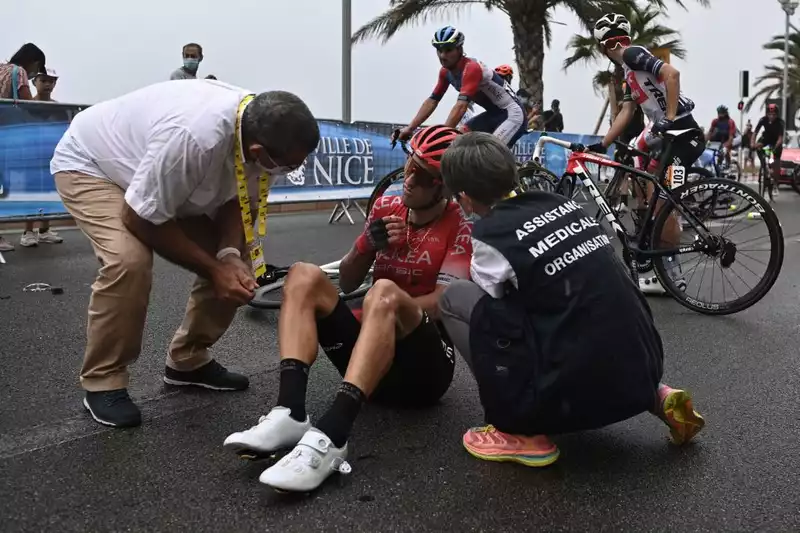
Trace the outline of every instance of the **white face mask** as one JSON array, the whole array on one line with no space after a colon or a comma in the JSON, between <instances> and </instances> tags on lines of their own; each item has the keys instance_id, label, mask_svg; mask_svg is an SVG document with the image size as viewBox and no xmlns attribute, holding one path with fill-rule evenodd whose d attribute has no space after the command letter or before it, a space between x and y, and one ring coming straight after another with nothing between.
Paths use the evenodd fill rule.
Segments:
<instances>
[{"instance_id":1,"label":"white face mask","mask_svg":"<svg viewBox=\"0 0 800 533\"><path fill-rule=\"evenodd\" d=\"M254 165L263 173L267 173L271 175L283 175L287 174L293 170L295 170L290 167L286 166L279 166L268 168L263 165L257 160Z\"/></svg>"}]
</instances>

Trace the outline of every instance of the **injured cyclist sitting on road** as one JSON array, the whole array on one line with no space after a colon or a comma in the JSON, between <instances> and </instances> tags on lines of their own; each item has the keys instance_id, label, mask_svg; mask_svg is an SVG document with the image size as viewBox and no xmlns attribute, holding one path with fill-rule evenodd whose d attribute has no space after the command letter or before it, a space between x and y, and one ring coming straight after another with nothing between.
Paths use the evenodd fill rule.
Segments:
<instances>
[{"instance_id":1,"label":"injured cyclist sitting on road","mask_svg":"<svg viewBox=\"0 0 800 533\"><path fill-rule=\"evenodd\" d=\"M694 411L689 393L660 383L663 372L663 346L648 304L629 276L599 224L573 201L556 194L534 191L512 196L517 181L515 160L510 150L487 133L468 133L456 139L443 157L441 166L444 182L466 212L481 217L473 224L472 241L471 281L457 280L447 287L440 302L443 324L477 380L487 426L467 430L462 442L469 453L481 459L518 462L530 466L546 466L557 460L559 452L549 435L600 428L650 411L667 424L676 445L690 441L703 427L704 419Z\"/></svg>"},{"instance_id":2,"label":"injured cyclist sitting on road","mask_svg":"<svg viewBox=\"0 0 800 533\"><path fill-rule=\"evenodd\" d=\"M440 296L451 281L469 276L471 223L464 218L461 209L444 194L439 169L440 158L460 132L440 125L421 129L411 140L412 153L407 162L402 196L383 196L375 202L362 233L340 265L340 285L346 293L363 283L374 261L374 284L365 297L362 310L353 311L340 299L338 291L318 266L301 263L293 265L287 277L279 324L280 376L277 404L250 429L229 435L223 447L244 456L268 455L277 450L296 446L293 451L261 474L260 482L283 491L309 491L315 489L334 471L347 472L348 436L362 404L368 399L390 405L420 407L435 404L449 388L454 372L455 354L438 321ZM309 369L317 357L319 344L344 379L330 409L313 425L306 411L305 400Z\"/></svg>"}]
</instances>

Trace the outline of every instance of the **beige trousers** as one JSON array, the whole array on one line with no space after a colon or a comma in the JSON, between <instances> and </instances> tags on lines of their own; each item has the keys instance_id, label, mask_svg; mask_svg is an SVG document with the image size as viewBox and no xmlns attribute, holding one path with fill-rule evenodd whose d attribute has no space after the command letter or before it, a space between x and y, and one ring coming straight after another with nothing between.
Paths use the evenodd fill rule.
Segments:
<instances>
[{"instance_id":1,"label":"beige trousers","mask_svg":"<svg viewBox=\"0 0 800 533\"><path fill-rule=\"evenodd\" d=\"M153 251L133 235L123 224L121 215L124 204L124 191L117 185L104 179L71 172L60 172L55 175L55 183L61 199L81 230L90 240L101 266L92 288L88 311L87 344L80 376L82 387L90 392L126 388L129 381L128 366L139 357L152 281ZM198 276L192 288L183 321L170 343L166 364L177 371L191 371L211 361L208 350L226 331L234 318L236 305L216 300L211 282ZM190 238L210 253L215 255L219 235L209 217L197 217L178 221Z\"/></svg>"}]
</instances>

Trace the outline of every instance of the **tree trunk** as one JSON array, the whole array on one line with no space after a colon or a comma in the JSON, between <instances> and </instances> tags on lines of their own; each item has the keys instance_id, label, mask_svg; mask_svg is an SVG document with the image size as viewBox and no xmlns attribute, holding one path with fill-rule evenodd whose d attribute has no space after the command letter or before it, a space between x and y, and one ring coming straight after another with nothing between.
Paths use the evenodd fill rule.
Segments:
<instances>
[{"instance_id":1,"label":"tree trunk","mask_svg":"<svg viewBox=\"0 0 800 533\"><path fill-rule=\"evenodd\" d=\"M624 80L624 71L621 66L615 64L615 67L612 84L609 88L609 99L611 102L611 122L613 122L620 110L620 106L624 97L624 93L622 87Z\"/></svg>"},{"instance_id":2,"label":"tree trunk","mask_svg":"<svg viewBox=\"0 0 800 533\"><path fill-rule=\"evenodd\" d=\"M518 0L513 2L509 1L507 7L510 17L514 43L515 58L519 69L520 87L527 90L531 95L531 101L542 105L543 110L550 107L544 104L543 97L544 90L543 79L543 69L545 44L544 39L544 29L546 9L543 2L532 0Z\"/></svg>"},{"instance_id":3,"label":"tree trunk","mask_svg":"<svg viewBox=\"0 0 800 533\"><path fill-rule=\"evenodd\" d=\"M611 98L607 97L604 103L599 117L593 132L593 135L597 135L599 131L601 126L609 107L610 99Z\"/></svg>"}]
</instances>

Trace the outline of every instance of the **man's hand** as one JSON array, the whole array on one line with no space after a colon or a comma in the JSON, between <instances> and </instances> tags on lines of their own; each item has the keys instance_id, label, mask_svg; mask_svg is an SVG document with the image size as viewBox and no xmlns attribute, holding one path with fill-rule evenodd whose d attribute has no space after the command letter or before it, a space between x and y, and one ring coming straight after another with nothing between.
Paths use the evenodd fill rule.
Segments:
<instances>
[{"instance_id":1,"label":"man's hand","mask_svg":"<svg viewBox=\"0 0 800 533\"><path fill-rule=\"evenodd\" d=\"M376 252L384 249L401 241L400 237L404 236L405 224L402 218L395 216L386 216L372 221L356 242L356 247L360 254L365 254L371 252Z\"/></svg>"},{"instance_id":2,"label":"man's hand","mask_svg":"<svg viewBox=\"0 0 800 533\"><path fill-rule=\"evenodd\" d=\"M665 117L663 117L656 121L653 125L651 131L655 134L659 134L663 133L667 131L672 127L673 121Z\"/></svg>"},{"instance_id":3,"label":"man's hand","mask_svg":"<svg viewBox=\"0 0 800 533\"><path fill-rule=\"evenodd\" d=\"M212 272L212 281L217 298L221 300L243 305L249 302L254 296L254 291L258 286L251 270L244 261L234 255L229 255L224 258Z\"/></svg>"},{"instance_id":4,"label":"man's hand","mask_svg":"<svg viewBox=\"0 0 800 533\"><path fill-rule=\"evenodd\" d=\"M387 216L382 219L385 224L385 226L388 238L387 242L389 246L392 246L404 242L406 238L406 226L405 222L401 217L395 216Z\"/></svg>"},{"instance_id":5,"label":"man's hand","mask_svg":"<svg viewBox=\"0 0 800 533\"><path fill-rule=\"evenodd\" d=\"M586 147L586 151L589 152L599 153L604 154L607 152L607 148L605 146L604 147L602 142L598 142L593 144Z\"/></svg>"},{"instance_id":6,"label":"man's hand","mask_svg":"<svg viewBox=\"0 0 800 533\"><path fill-rule=\"evenodd\" d=\"M406 141L410 139L413 135L414 129L408 127L408 126L402 129L401 129L398 135L398 139Z\"/></svg>"}]
</instances>

